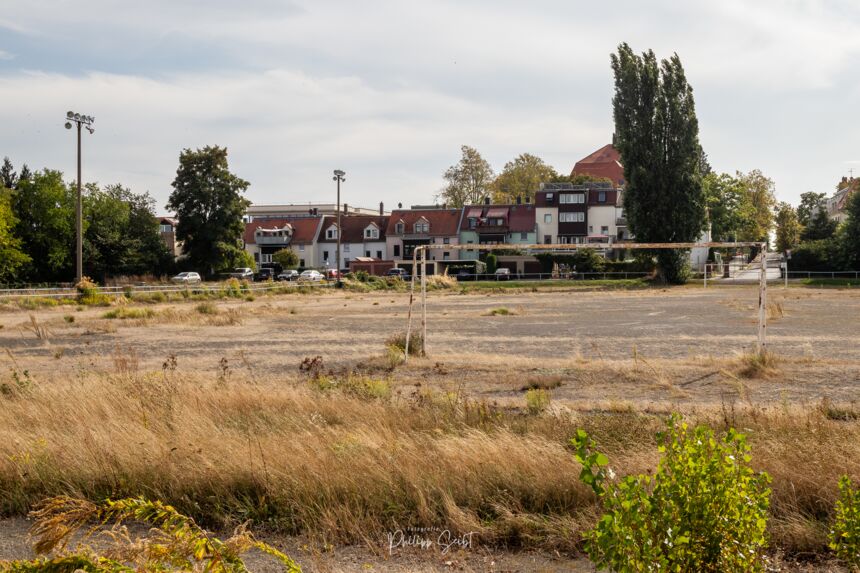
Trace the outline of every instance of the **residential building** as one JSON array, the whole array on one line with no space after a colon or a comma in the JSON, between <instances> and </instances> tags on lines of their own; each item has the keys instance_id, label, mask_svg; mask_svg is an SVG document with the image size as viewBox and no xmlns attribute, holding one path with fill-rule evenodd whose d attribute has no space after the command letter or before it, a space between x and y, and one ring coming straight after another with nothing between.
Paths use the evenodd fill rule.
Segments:
<instances>
[{"instance_id":1,"label":"residential building","mask_svg":"<svg viewBox=\"0 0 860 573\"><path fill-rule=\"evenodd\" d=\"M593 177L605 178L609 179L614 186L623 187L625 183L623 166L621 162L620 153L614 148L612 144L608 144L577 162L571 172L571 176L578 175L589 175Z\"/></svg>"},{"instance_id":2,"label":"residential building","mask_svg":"<svg viewBox=\"0 0 860 573\"><path fill-rule=\"evenodd\" d=\"M246 223L243 238L245 250L253 256L257 267L272 263L272 255L279 250L286 248L292 249L299 258L299 268L316 268L320 266L316 250L316 240L323 223L323 216L306 216L287 218L265 218Z\"/></svg>"},{"instance_id":3,"label":"residential building","mask_svg":"<svg viewBox=\"0 0 860 573\"><path fill-rule=\"evenodd\" d=\"M335 260L339 230L336 216L324 216L317 244L317 258L321 267L340 268L349 268L350 262L359 258L368 259L385 260L389 257L386 239L386 233L389 217L377 215L341 215L341 260L336 267Z\"/></svg>"},{"instance_id":4,"label":"residential building","mask_svg":"<svg viewBox=\"0 0 860 573\"><path fill-rule=\"evenodd\" d=\"M399 209L392 212L386 230L386 239L388 256L395 261L412 260L415 247L428 244L453 245L459 244L459 234L460 222L463 210L431 207L407 210ZM445 260L460 259L459 252L432 249L428 253L427 260Z\"/></svg>"},{"instance_id":5,"label":"residential building","mask_svg":"<svg viewBox=\"0 0 860 573\"><path fill-rule=\"evenodd\" d=\"M182 251L182 242L176 240L176 227L178 223L177 219L173 217L159 217L159 229L161 238L171 255L176 259L180 258Z\"/></svg>"},{"instance_id":6,"label":"residential building","mask_svg":"<svg viewBox=\"0 0 860 573\"><path fill-rule=\"evenodd\" d=\"M826 206L828 214L831 219L841 223L847 219L847 212L848 200L854 192L860 188L860 178L849 177L843 177L835 194L826 200Z\"/></svg>"},{"instance_id":7,"label":"residential building","mask_svg":"<svg viewBox=\"0 0 860 573\"><path fill-rule=\"evenodd\" d=\"M303 203L301 204L261 205L252 204L246 211L245 220L249 222L261 219L285 219L297 217L332 215L337 215L337 207L335 203ZM384 215L383 203L380 203L378 210L351 206L343 203L342 213L349 215L373 215L377 214Z\"/></svg>"},{"instance_id":8,"label":"residential building","mask_svg":"<svg viewBox=\"0 0 860 573\"><path fill-rule=\"evenodd\" d=\"M535 217L537 242L546 244L557 243L592 244L599 248L608 248L617 241L629 239L622 204L622 189L607 182L596 182L582 185L576 185L569 183L544 183L536 194Z\"/></svg>"},{"instance_id":9,"label":"residential building","mask_svg":"<svg viewBox=\"0 0 860 573\"><path fill-rule=\"evenodd\" d=\"M537 243L537 228L535 218L536 212L535 205L529 204L500 205L496 204L472 205L464 207L460 225L460 244L511 244L513 249L518 244L526 245ZM479 250L462 251L460 258L473 260L479 257Z\"/></svg>"}]
</instances>

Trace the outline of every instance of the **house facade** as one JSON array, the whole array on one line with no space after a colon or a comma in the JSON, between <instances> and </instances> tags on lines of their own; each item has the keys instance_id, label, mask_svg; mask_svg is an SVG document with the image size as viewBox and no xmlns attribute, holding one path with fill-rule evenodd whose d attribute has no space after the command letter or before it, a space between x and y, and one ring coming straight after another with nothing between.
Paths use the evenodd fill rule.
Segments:
<instances>
[{"instance_id":1,"label":"house facade","mask_svg":"<svg viewBox=\"0 0 860 573\"><path fill-rule=\"evenodd\" d=\"M258 268L272 263L272 255L281 249L289 248L295 252L299 260L299 268L315 268L319 266L319 262L316 250L316 240L323 222L323 217L271 218L263 218L245 224L245 230L243 235L244 249L253 257Z\"/></svg>"},{"instance_id":2,"label":"house facade","mask_svg":"<svg viewBox=\"0 0 860 573\"><path fill-rule=\"evenodd\" d=\"M161 238L168 250L175 260L181 256L182 252L182 241L178 241L176 237L176 228L179 221L174 217L159 217L159 230Z\"/></svg>"},{"instance_id":3,"label":"house facade","mask_svg":"<svg viewBox=\"0 0 860 573\"><path fill-rule=\"evenodd\" d=\"M630 239L624 216L622 201L623 190L609 183L598 182L581 185L566 183L544 183L536 194L535 211L536 235L538 242L546 244L552 243L593 245L597 248L610 248L613 243Z\"/></svg>"},{"instance_id":4,"label":"house facade","mask_svg":"<svg viewBox=\"0 0 860 573\"><path fill-rule=\"evenodd\" d=\"M473 205L464 207L460 225L460 244L511 244L514 249L517 244L524 245L537 243L536 209L534 204L524 204L502 205L495 204ZM479 250L461 251L460 259L468 260L479 259Z\"/></svg>"},{"instance_id":5,"label":"house facade","mask_svg":"<svg viewBox=\"0 0 860 573\"><path fill-rule=\"evenodd\" d=\"M396 261L412 260L415 247L428 244L449 245L456 245L460 243L459 230L463 209L432 208L408 209L399 209L392 212L388 220L386 231L386 241L388 257ZM460 252L432 249L427 254L427 260L450 260L460 258Z\"/></svg>"},{"instance_id":6,"label":"house facade","mask_svg":"<svg viewBox=\"0 0 860 573\"><path fill-rule=\"evenodd\" d=\"M386 260L389 256L386 234L389 216L375 215L342 215L339 230L336 216L325 216L321 228L316 247L317 253L317 259L322 267L338 268L342 269L350 267L350 263L358 258L365 259ZM336 266L334 261L336 257L338 233L341 237L341 258Z\"/></svg>"},{"instance_id":7,"label":"house facade","mask_svg":"<svg viewBox=\"0 0 860 573\"><path fill-rule=\"evenodd\" d=\"M832 197L827 198L826 203L826 207L829 217L838 223L844 222L847 218L847 212L848 200L851 196L860 186L860 178L852 178L843 177L839 185L839 188Z\"/></svg>"}]
</instances>

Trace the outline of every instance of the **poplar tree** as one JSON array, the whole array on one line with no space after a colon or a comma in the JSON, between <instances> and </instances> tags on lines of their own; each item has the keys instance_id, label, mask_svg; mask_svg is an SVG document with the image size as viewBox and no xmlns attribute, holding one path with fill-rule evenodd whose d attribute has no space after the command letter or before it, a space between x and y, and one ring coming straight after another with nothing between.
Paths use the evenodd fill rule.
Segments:
<instances>
[{"instance_id":1,"label":"poplar tree","mask_svg":"<svg viewBox=\"0 0 860 573\"><path fill-rule=\"evenodd\" d=\"M639 242L692 242L698 239L705 225L705 203L702 185L703 152L698 140L698 127L692 90L686 79L683 67L677 54L659 63L651 49L639 56L624 42L610 58L616 82L613 103L615 126L615 146L620 152L626 179L624 202L629 228ZM670 283L679 284L685 282L689 273L687 254L684 250L660 249L657 253L658 266L664 279Z\"/></svg>"}]
</instances>

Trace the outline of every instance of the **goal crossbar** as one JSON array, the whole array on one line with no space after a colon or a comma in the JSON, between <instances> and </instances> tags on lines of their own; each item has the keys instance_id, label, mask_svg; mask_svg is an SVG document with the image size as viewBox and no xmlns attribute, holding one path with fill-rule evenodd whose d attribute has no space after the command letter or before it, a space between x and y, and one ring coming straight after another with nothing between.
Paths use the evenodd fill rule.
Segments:
<instances>
[{"instance_id":1,"label":"goal crossbar","mask_svg":"<svg viewBox=\"0 0 860 573\"><path fill-rule=\"evenodd\" d=\"M419 245L414 248L413 253L410 293L404 354L404 362L408 361L411 335L413 310L415 295L416 278L420 255L421 299L422 315L421 322L423 350L426 356L427 343L426 297L427 278L426 269L427 251L432 250L460 251L484 250L567 251L574 252L578 250L593 249L602 245L569 243L551 244L479 244L470 243L457 245L445 244L433 244ZM759 247L761 254L761 269L759 281L759 294L757 352L762 354L766 349L767 307L767 244L763 242L680 242L676 243L613 243L613 250L646 250L675 249Z\"/></svg>"}]
</instances>

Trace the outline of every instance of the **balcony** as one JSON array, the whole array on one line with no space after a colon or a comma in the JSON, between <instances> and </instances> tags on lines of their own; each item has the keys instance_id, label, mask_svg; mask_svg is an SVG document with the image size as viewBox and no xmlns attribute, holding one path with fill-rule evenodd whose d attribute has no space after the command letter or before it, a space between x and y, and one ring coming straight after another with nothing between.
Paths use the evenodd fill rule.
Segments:
<instances>
[{"instance_id":1,"label":"balcony","mask_svg":"<svg viewBox=\"0 0 860 573\"><path fill-rule=\"evenodd\" d=\"M259 245L282 245L286 246L289 245L291 238L290 236L274 236L256 235L255 238L255 243Z\"/></svg>"},{"instance_id":2,"label":"balcony","mask_svg":"<svg viewBox=\"0 0 860 573\"><path fill-rule=\"evenodd\" d=\"M472 230L479 234L507 234L509 227L505 225L503 226L497 226L485 225L483 226L478 226Z\"/></svg>"},{"instance_id":3,"label":"balcony","mask_svg":"<svg viewBox=\"0 0 860 573\"><path fill-rule=\"evenodd\" d=\"M625 217L617 217L616 220L616 226L622 226L626 227L627 225L627 218Z\"/></svg>"}]
</instances>

